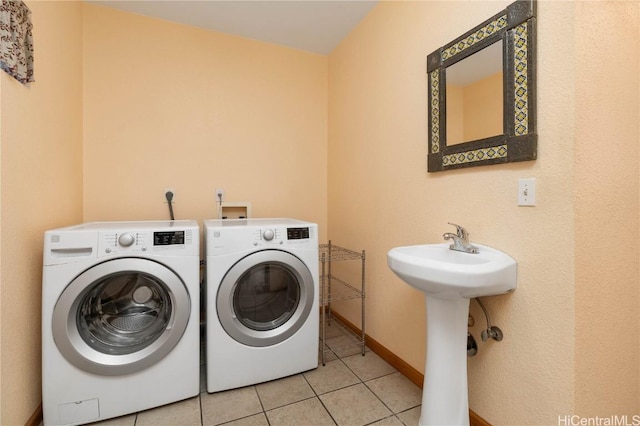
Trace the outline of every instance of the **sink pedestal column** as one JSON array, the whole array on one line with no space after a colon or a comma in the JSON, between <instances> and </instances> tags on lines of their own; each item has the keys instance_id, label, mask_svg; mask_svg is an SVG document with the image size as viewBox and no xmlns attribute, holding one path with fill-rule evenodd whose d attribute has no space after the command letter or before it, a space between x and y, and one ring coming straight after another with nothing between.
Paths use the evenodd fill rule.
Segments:
<instances>
[{"instance_id":1,"label":"sink pedestal column","mask_svg":"<svg viewBox=\"0 0 640 426\"><path fill-rule=\"evenodd\" d=\"M433 425L469 425L467 374L467 353L466 349L468 326L469 299L460 298L452 299L439 299L428 295L426 299L427 339L426 363L423 390L420 426Z\"/></svg>"}]
</instances>

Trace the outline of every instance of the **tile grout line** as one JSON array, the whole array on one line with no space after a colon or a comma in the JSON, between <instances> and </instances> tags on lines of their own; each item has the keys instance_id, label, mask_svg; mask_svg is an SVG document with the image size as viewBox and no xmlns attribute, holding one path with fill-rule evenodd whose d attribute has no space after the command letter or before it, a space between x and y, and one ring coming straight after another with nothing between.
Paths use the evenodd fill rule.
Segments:
<instances>
[{"instance_id":1,"label":"tile grout line","mask_svg":"<svg viewBox=\"0 0 640 426\"><path fill-rule=\"evenodd\" d=\"M367 425L373 424L379 421L390 418L396 418L400 423L405 424L398 416L398 414L414 409L416 406L411 407L398 413L393 410L392 407L388 406L374 390L370 388L367 382L375 380L395 374L399 371L395 370L389 373L383 374L377 377L374 377L366 381L359 376L348 364L343 361L343 358L336 353L328 346L331 351L346 367L375 397L384 407L388 409L391 415L372 421L374 422L367 423ZM338 325L343 331L347 331L346 333L343 332L341 336L332 336L332 338L337 338L345 336L350 337L350 335L343 325L338 322ZM328 394L343 389L358 385L358 383L351 385L325 393ZM346 358L357 355L361 353L355 353L344 356ZM365 346L365 353L371 349Z\"/></svg>"},{"instance_id":2,"label":"tile grout line","mask_svg":"<svg viewBox=\"0 0 640 426\"><path fill-rule=\"evenodd\" d=\"M381 399L351 367L342 360L345 358L357 355L366 356L358 352L353 354L348 354L343 357L334 351L331 347L327 346L329 351L330 351L336 356L336 360L332 360L329 362L340 361L345 366L347 370L353 374L357 378L359 382L329 391L321 395L328 395L328 394L362 384L374 395L377 400L381 402L384 407L388 409L391 415L380 419L377 419L363 426L369 425L388 418L395 417L400 423L405 424L396 415L391 408L386 405ZM341 426L333 416L313 387L309 383L320 402L331 417L336 425ZM349 334L344 332L345 330L343 325L338 323L338 325L343 333L339 336L334 336L331 338L339 338L345 336L350 339ZM378 377L370 379L372 380L389 375L394 373L389 373ZM365 354L367 349L365 345Z\"/></svg>"},{"instance_id":3,"label":"tile grout line","mask_svg":"<svg viewBox=\"0 0 640 426\"><path fill-rule=\"evenodd\" d=\"M394 417L402 425L407 424L397 415L412 410L416 406L408 408L397 413L370 387L368 383L398 373L396 369L390 372L380 373L387 370L369 370L367 366L371 366L369 360L360 365L354 360L350 361L355 367L350 367L345 360L351 358L361 356L359 343L357 352L351 353L351 346L347 341L346 345L338 346L333 349L327 345L326 350L328 355L333 354L334 359L328 360L327 364L341 361L335 366L345 367L345 371L350 373L356 379L354 383L321 393L317 391L311 383L306 374L317 369L326 368L321 362L322 353L319 353L318 366L313 369L295 374L287 377L300 375L312 392L309 397L266 410L264 401L258 390L258 384L251 385L260 405L260 411L218 424L223 425L250 418L262 412L268 426L272 425L267 412L286 407L315 398L320 404L335 426L346 426L340 424L323 401L321 397L346 389L363 384L367 390L373 394L378 402L389 411L389 415L362 425L365 426ZM198 393L199 421L200 426L204 426L206 422L203 407L204 403L203 394L211 395L205 390ZM336 321L336 330L341 333L331 338L350 337L349 332L342 324ZM133 420L133 426L140 425L138 412ZM365 347L365 352L372 353L369 347ZM363 377L355 372L359 368ZM205 381L206 379L206 366L205 368ZM345 354L341 357L339 353ZM325 347L320 347L324 351Z\"/></svg>"},{"instance_id":4,"label":"tile grout line","mask_svg":"<svg viewBox=\"0 0 640 426\"><path fill-rule=\"evenodd\" d=\"M303 372L302 376L311 389L315 396L311 398L314 398L318 400L318 401L327 413L333 422L334 424L338 426L338 424L336 420L320 398L320 396L312 385L307 378ZM322 368L321 362L319 360L319 364L317 368Z\"/></svg>"}]
</instances>

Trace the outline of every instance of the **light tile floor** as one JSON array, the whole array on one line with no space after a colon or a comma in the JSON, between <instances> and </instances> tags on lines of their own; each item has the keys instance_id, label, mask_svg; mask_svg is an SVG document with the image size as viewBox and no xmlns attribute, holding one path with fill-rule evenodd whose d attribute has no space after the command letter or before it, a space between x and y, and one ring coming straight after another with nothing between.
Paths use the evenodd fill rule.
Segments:
<instances>
[{"instance_id":1,"label":"light tile floor","mask_svg":"<svg viewBox=\"0 0 640 426\"><path fill-rule=\"evenodd\" d=\"M207 393L203 364L201 378L201 392L197 397L142 412L105 421L95 424L102 426L186 425L273 426L305 426L342 425L349 426L372 425L417 425L420 413L421 389L367 348L365 356L361 355L360 348L353 337L339 324L333 322L327 329L327 341L326 366L319 365L317 369L281 379L242 388L211 394Z\"/></svg>"}]
</instances>

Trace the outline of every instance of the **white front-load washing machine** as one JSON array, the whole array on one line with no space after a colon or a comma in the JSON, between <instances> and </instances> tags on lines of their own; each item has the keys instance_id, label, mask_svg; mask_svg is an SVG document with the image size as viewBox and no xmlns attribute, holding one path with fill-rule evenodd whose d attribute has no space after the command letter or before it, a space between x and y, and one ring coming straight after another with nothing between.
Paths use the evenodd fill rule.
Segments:
<instances>
[{"instance_id":1,"label":"white front-load washing machine","mask_svg":"<svg viewBox=\"0 0 640 426\"><path fill-rule=\"evenodd\" d=\"M307 371L318 367L319 328L318 293L319 285L317 224L291 219L247 219L243 220L208 220L204 222L205 230L207 313L206 338L207 392L215 392L255 384Z\"/></svg>"},{"instance_id":2,"label":"white front-load washing machine","mask_svg":"<svg viewBox=\"0 0 640 426\"><path fill-rule=\"evenodd\" d=\"M44 425L70 425L87 423L144 410L191 397L199 394L200 336L199 316L200 234L196 221L152 221L148 222L115 222L91 223L47 231L44 238L42 305L42 385Z\"/></svg>"}]
</instances>

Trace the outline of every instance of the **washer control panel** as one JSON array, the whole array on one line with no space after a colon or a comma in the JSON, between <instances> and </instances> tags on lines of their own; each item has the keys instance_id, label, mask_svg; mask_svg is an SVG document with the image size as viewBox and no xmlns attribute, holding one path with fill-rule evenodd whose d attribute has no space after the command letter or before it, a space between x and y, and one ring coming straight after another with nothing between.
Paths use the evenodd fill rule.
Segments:
<instances>
[{"instance_id":1,"label":"washer control panel","mask_svg":"<svg viewBox=\"0 0 640 426\"><path fill-rule=\"evenodd\" d=\"M108 254L134 252L142 253L155 251L178 250L184 250L186 246L193 245L193 230L178 229L180 230L163 230L159 231L149 230L139 230L141 231L130 230L116 231L118 230L100 232L98 244L98 254Z\"/></svg>"},{"instance_id":2,"label":"washer control panel","mask_svg":"<svg viewBox=\"0 0 640 426\"><path fill-rule=\"evenodd\" d=\"M170 221L91 222L69 227L54 229L45 232L43 261L44 265L54 265L86 260L98 257L137 256L200 256L200 228L196 221L188 220Z\"/></svg>"}]
</instances>

